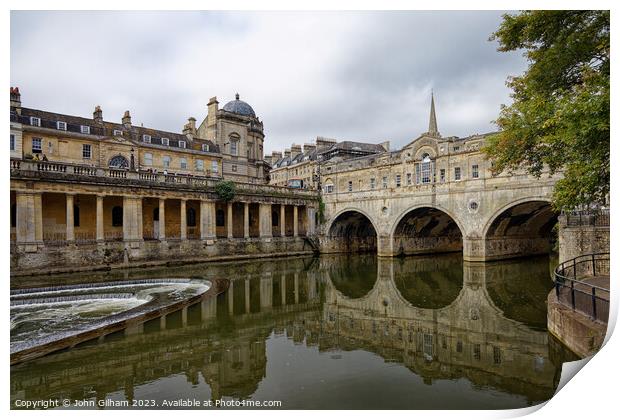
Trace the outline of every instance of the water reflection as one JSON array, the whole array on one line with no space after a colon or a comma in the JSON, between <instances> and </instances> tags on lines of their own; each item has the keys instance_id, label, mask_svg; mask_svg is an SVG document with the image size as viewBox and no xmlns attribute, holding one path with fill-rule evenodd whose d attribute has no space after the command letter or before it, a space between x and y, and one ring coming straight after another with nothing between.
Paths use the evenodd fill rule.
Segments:
<instances>
[{"instance_id":1,"label":"water reflection","mask_svg":"<svg viewBox=\"0 0 620 420\"><path fill-rule=\"evenodd\" d=\"M174 267L175 275L227 276L233 280L228 292L190 308L185 315L179 313L147 323L141 333L110 336L103 341L11 367L11 399L70 398L74 399L193 398L203 399L240 398L281 400L284 408L498 408L521 407L551 398L559 378L561 362L570 356L539 327L545 323L544 302L536 293L523 293L513 304L509 298L515 283L530 284L538 272L530 271L512 277L503 264L468 264L453 256L380 259L370 256L329 256L318 259L296 259L225 265ZM132 271L125 277L155 275L152 271ZM540 288L550 290L543 275Z\"/></svg>"}]
</instances>

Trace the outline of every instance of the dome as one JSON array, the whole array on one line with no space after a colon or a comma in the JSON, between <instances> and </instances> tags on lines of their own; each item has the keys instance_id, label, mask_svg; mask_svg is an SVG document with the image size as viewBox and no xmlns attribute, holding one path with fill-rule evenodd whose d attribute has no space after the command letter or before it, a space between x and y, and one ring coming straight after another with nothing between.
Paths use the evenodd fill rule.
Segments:
<instances>
[{"instance_id":1,"label":"dome","mask_svg":"<svg viewBox=\"0 0 620 420\"><path fill-rule=\"evenodd\" d=\"M256 117L255 113L251 106L245 102L239 99L239 95L237 92L235 101L231 101L224 105L223 110L229 112L246 116Z\"/></svg>"}]
</instances>

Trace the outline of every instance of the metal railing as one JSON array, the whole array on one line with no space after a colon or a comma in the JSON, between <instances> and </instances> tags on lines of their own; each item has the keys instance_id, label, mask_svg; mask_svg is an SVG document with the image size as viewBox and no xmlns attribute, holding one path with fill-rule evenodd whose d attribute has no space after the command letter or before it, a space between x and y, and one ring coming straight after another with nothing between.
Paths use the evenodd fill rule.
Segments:
<instances>
[{"instance_id":1,"label":"metal railing","mask_svg":"<svg viewBox=\"0 0 620 420\"><path fill-rule=\"evenodd\" d=\"M610 215L609 208L599 208L601 209L589 210L583 210L566 212L562 215L566 218L566 226L591 226L610 227Z\"/></svg>"},{"instance_id":2,"label":"metal railing","mask_svg":"<svg viewBox=\"0 0 620 420\"><path fill-rule=\"evenodd\" d=\"M583 255L564 262L557 266L554 272L554 277L556 296L559 303L585 315L596 321L607 323L609 315L609 288L602 287L594 283L609 277L609 253L597 253Z\"/></svg>"}]
</instances>

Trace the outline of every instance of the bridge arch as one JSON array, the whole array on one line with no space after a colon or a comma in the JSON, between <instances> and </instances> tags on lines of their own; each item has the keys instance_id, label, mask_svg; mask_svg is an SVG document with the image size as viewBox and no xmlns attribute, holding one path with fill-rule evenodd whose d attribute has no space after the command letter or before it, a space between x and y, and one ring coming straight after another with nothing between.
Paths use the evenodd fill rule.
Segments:
<instances>
[{"instance_id":1,"label":"bridge arch","mask_svg":"<svg viewBox=\"0 0 620 420\"><path fill-rule=\"evenodd\" d=\"M326 234L323 240L323 249L327 252L369 252L377 250L378 235L376 226L373 222L371 216L362 210L353 208L347 208L339 212L335 215L327 226Z\"/></svg>"},{"instance_id":2,"label":"bridge arch","mask_svg":"<svg viewBox=\"0 0 620 420\"><path fill-rule=\"evenodd\" d=\"M409 255L463 251L463 235L465 231L459 220L448 210L440 206L423 204L409 208L398 217L390 230L391 234L392 247L394 255Z\"/></svg>"},{"instance_id":3,"label":"bridge arch","mask_svg":"<svg viewBox=\"0 0 620 420\"><path fill-rule=\"evenodd\" d=\"M485 260L492 260L526 256L548 254L552 249L555 238L553 229L557 222L558 214L552 207L550 200L544 197L531 197L517 200L510 203L497 210L487 222L483 230L483 235L485 247Z\"/></svg>"}]
</instances>

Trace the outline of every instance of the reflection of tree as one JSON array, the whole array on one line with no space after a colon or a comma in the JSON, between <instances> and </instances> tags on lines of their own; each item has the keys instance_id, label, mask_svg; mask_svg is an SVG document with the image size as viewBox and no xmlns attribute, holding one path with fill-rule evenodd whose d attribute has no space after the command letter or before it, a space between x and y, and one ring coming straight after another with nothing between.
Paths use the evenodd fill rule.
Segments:
<instances>
[{"instance_id":1,"label":"reflection of tree","mask_svg":"<svg viewBox=\"0 0 620 420\"><path fill-rule=\"evenodd\" d=\"M540 330L546 330L546 315L547 311L546 302L547 295L553 286L549 271L548 257L532 258L499 262L485 264L486 284L489 295L494 303L508 318L522 322L533 328Z\"/></svg>"}]
</instances>

